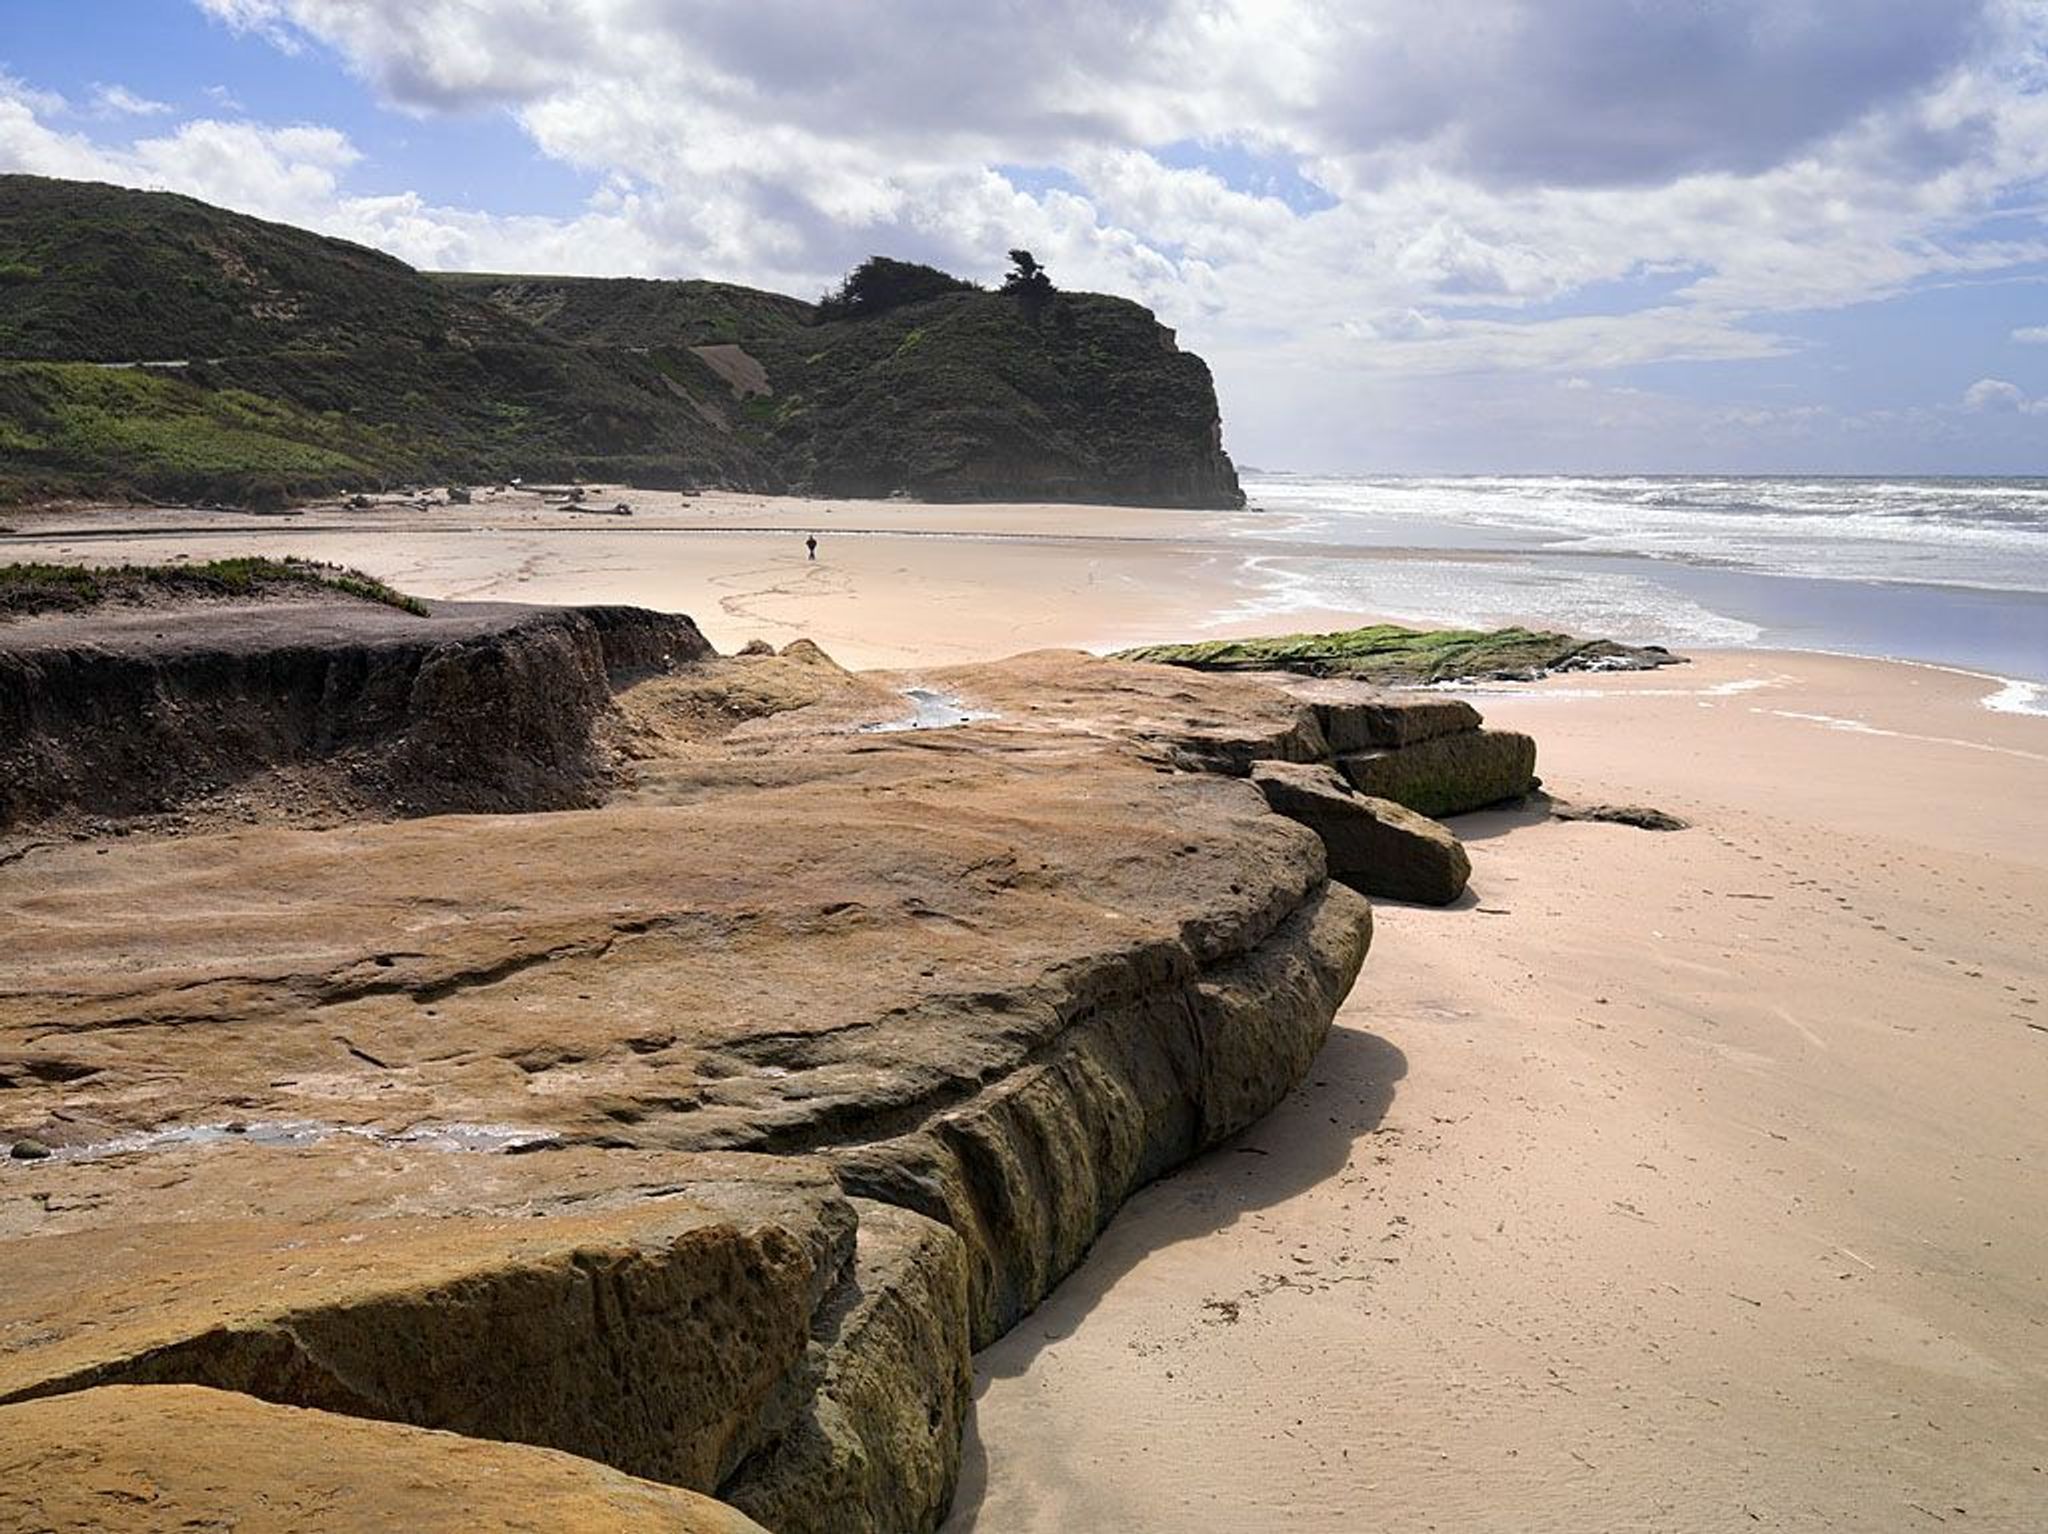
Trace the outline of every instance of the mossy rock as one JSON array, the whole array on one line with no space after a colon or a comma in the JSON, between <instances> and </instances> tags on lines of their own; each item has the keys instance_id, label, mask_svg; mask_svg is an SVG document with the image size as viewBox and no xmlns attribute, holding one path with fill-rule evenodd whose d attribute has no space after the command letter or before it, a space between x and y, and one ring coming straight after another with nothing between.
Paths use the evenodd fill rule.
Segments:
<instances>
[{"instance_id":1,"label":"mossy rock","mask_svg":"<svg viewBox=\"0 0 2048 1534\"><path fill-rule=\"evenodd\" d=\"M1357 754L1341 758L1338 764L1351 785L1361 794L1388 800L1431 818L1468 812L1522 796L1535 787L1536 744L1530 736L1512 732L1475 730L1418 742L1398 749Z\"/></svg>"},{"instance_id":2,"label":"mossy rock","mask_svg":"<svg viewBox=\"0 0 2048 1534\"><path fill-rule=\"evenodd\" d=\"M1344 631L1147 646L1120 652L1117 658L1170 664L1205 670L1282 670L1320 676L1343 676L1390 684L1418 684L1473 679L1524 679L1559 671L1648 669L1681 661L1660 647L1629 647L1605 640L1583 640L1562 633L1511 628L1486 631L1463 629L1418 630L1394 625L1375 625Z\"/></svg>"}]
</instances>

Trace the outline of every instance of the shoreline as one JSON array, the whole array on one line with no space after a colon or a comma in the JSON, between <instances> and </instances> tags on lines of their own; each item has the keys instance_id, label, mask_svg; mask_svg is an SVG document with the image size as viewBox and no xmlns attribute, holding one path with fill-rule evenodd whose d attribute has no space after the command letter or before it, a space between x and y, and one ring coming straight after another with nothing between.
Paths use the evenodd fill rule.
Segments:
<instances>
[{"instance_id":1,"label":"shoreline","mask_svg":"<svg viewBox=\"0 0 2048 1534\"><path fill-rule=\"evenodd\" d=\"M1626 560L1635 555L1413 545L1319 545L1246 534L1246 521L1308 520L1303 512L1210 512L1054 503L933 503L617 490L636 507L633 519L567 510L526 491L423 512L405 501L356 512L323 502L281 514L194 511L165 526L160 509L69 505L16 515L0 542L0 558L201 558L229 552L297 553L357 567L428 598L556 601L619 600L693 615L724 650L757 636L750 619L774 635L810 634L851 665L882 666L986 658L1043 645L1108 651L1153 642L1338 628L1382 621L1429 628L1455 621L1362 608L1272 601L1248 579L1262 561L1327 560L1358 567L1455 564L1510 572L1525 561ZM1530 608L1466 616L1475 628L1518 624L1637 642L1664 642L1681 654L1808 654L1952 669L1989 680L2025 714L2048 713L2048 655L2040 672L1824 646L1698 642L1666 634L1616 632ZM964 617L959 643L931 639L930 618ZM801 557L801 538L817 532L826 556L815 565ZM831 621L857 601L865 610L857 628ZM1978 595L2026 601L2030 594L1970 587ZM1926 583L1890 583L1931 593L1965 589ZM905 547L921 551L915 565L890 559ZM861 516L861 526L838 526L839 515ZM839 546L861 551L852 559L834 559Z\"/></svg>"}]
</instances>

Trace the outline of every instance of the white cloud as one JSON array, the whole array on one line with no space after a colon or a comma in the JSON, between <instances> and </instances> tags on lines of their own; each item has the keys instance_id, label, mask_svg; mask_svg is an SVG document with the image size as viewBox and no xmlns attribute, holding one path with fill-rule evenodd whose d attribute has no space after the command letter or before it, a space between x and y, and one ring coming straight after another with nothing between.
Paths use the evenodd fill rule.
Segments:
<instances>
[{"instance_id":1,"label":"white cloud","mask_svg":"<svg viewBox=\"0 0 2048 1534\"><path fill-rule=\"evenodd\" d=\"M104 117L143 117L167 115L174 109L167 103L143 97L118 84L102 84L93 86L93 110L96 115Z\"/></svg>"},{"instance_id":2,"label":"white cloud","mask_svg":"<svg viewBox=\"0 0 2048 1534\"><path fill-rule=\"evenodd\" d=\"M287 54L297 54L302 46L298 37L288 24L284 5L278 0L194 0L201 10L236 32L257 34Z\"/></svg>"},{"instance_id":3,"label":"white cloud","mask_svg":"<svg viewBox=\"0 0 2048 1534\"><path fill-rule=\"evenodd\" d=\"M2019 344L2048 345L2048 325L2017 328L2011 332L2011 340Z\"/></svg>"},{"instance_id":4,"label":"white cloud","mask_svg":"<svg viewBox=\"0 0 2048 1534\"><path fill-rule=\"evenodd\" d=\"M1962 405L1967 412L1992 414L2048 414L2048 397L2031 398L2020 387L2006 380L1985 377L1972 384L1963 394Z\"/></svg>"},{"instance_id":5,"label":"white cloud","mask_svg":"<svg viewBox=\"0 0 2048 1534\"><path fill-rule=\"evenodd\" d=\"M1764 359L1792 350L1786 319L2048 259L2039 220L1983 221L2038 181L2048 129L2048 0L1187 0L1044 0L1033 8L920 0L193 0L222 25L288 48L331 47L386 103L408 112L509 110L542 154L586 173L600 190L570 217L523 218L352 191L350 149L285 136L300 130L207 120L106 151L51 130L52 111L0 90L0 165L97 165L114 179L151 180L372 243L423 265L713 276L810 294L878 250L992 278L1012 245L1029 245L1065 285L1122 291L1152 305L1215 365L1234 442L1262 462L1362 456L1406 407L1387 381L1448 379L1499 414L1464 413L1468 441L1529 412L1597 402L1557 383L1648 363ZM1708 413L1674 408L1637 429L1705 431ZM1030 193L1001 166L1058 167L1053 189ZM1312 182L1333 205L1290 207L1272 188ZM1206 155L1165 153L1199 139Z\"/></svg>"}]
</instances>

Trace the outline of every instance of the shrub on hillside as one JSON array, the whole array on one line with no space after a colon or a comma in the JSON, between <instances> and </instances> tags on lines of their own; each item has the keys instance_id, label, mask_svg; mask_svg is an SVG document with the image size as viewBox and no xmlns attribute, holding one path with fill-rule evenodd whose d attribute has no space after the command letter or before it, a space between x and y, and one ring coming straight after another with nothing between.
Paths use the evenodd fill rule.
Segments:
<instances>
[{"instance_id":1,"label":"shrub on hillside","mask_svg":"<svg viewBox=\"0 0 2048 1534\"><path fill-rule=\"evenodd\" d=\"M975 285L930 266L875 255L857 266L838 287L821 298L816 308L819 321L866 318L909 304L953 293L975 291Z\"/></svg>"}]
</instances>

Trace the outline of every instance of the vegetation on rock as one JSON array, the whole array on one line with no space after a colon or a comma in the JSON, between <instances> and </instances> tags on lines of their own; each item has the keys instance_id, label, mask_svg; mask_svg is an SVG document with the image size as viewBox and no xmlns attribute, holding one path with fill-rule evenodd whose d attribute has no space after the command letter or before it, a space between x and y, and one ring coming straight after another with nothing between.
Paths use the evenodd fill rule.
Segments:
<instances>
[{"instance_id":1,"label":"vegetation on rock","mask_svg":"<svg viewBox=\"0 0 2048 1534\"><path fill-rule=\"evenodd\" d=\"M1584 640L1560 633L1512 628L1496 630L1415 630L1391 624L1334 632L1146 646L1121 652L1119 658L1164 663L1206 670L1285 670L1315 675L1348 676L1392 684L1441 682L1469 679L1528 679L1548 672L1649 669L1681 660L1659 647L1629 647L1605 640Z\"/></svg>"},{"instance_id":2,"label":"vegetation on rock","mask_svg":"<svg viewBox=\"0 0 2048 1534\"><path fill-rule=\"evenodd\" d=\"M297 590L332 591L424 616L426 604L356 570L311 560L245 557L169 565L90 566L23 563L0 564L0 619L52 612L78 611L108 603L138 603L164 597L237 597Z\"/></svg>"},{"instance_id":3,"label":"vegetation on rock","mask_svg":"<svg viewBox=\"0 0 2048 1534\"><path fill-rule=\"evenodd\" d=\"M864 260L838 287L820 298L813 315L818 320L854 319L873 316L901 306L955 292L975 291L975 285L927 265L900 261L877 255Z\"/></svg>"}]
</instances>

